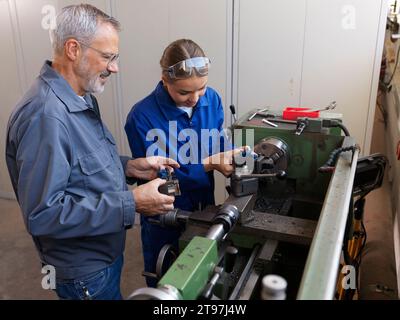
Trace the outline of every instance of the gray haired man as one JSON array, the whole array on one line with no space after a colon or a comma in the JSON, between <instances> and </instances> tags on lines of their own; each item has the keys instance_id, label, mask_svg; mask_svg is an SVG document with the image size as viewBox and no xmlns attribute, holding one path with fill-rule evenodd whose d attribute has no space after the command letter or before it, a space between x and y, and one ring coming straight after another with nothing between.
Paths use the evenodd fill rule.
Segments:
<instances>
[{"instance_id":1,"label":"gray haired man","mask_svg":"<svg viewBox=\"0 0 400 320\"><path fill-rule=\"evenodd\" d=\"M31 234L43 264L54 266L56 271L56 292L61 299L121 299L120 281L126 232L134 223L135 211L143 214L164 213L173 209L174 198L159 193L158 188L165 180L156 179L159 169L179 167L175 161L160 157L133 159L118 156L114 139L102 121L96 99L90 94L102 92L109 75L118 72L119 22L89 4L65 7L57 18L57 26L53 33L54 60L46 61L37 79L16 107L9 120L6 153L7 164L13 187L22 211L27 230ZM135 178L153 180L129 192L126 183L126 178L131 181Z\"/></svg>"}]
</instances>

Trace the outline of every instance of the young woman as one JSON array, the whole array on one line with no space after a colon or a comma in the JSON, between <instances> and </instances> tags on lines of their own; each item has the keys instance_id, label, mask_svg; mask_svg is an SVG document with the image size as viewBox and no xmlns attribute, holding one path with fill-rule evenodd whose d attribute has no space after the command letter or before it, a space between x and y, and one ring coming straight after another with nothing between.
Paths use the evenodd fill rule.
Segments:
<instances>
[{"instance_id":1,"label":"young woman","mask_svg":"<svg viewBox=\"0 0 400 320\"><path fill-rule=\"evenodd\" d=\"M230 175L233 169L231 163L232 151L223 152L224 148L223 130L224 114L221 99L217 92L208 86L208 74L211 63L199 46L191 40L182 39L172 42L165 50L160 61L162 71L161 80L151 94L134 105L127 118L125 129L134 158L165 154L179 162L180 168L175 170L175 174L180 183L181 196L176 196L174 206L183 210L192 211L198 210L214 203L214 181L213 170L217 170L226 176ZM154 273L159 252L165 244L170 244L177 248L180 230L167 229L150 223L147 218L141 217L141 232L145 269L146 273ZM157 280L146 276L147 285L155 287Z\"/></svg>"}]
</instances>

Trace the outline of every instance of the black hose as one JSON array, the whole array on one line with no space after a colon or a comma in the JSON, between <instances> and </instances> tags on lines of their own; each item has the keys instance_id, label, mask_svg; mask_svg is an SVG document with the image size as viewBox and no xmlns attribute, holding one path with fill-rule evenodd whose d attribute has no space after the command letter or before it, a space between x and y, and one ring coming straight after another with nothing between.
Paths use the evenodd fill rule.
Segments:
<instances>
[{"instance_id":1,"label":"black hose","mask_svg":"<svg viewBox=\"0 0 400 320\"><path fill-rule=\"evenodd\" d=\"M360 148L356 145L353 146L345 147L338 148L332 151L327 161L323 166L318 169L318 171L323 173L326 172L333 172L334 170L337 159L341 153L349 151L356 152L354 151Z\"/></svg>"},{"instance_id":2,"label":"black hose","mask_svg":"<svg viewBox=\"0 0 400 320\"><path fill-rule=\"evenodd\" d=\"M326 128L338 127L342 129L342 130L346 136L350 136L349 130L346 128L340 120L332 119L324 119L322 123L322 126Z\"/></svg>"},{"instance_id":3,"label":"black hose","mask_svg":"<svg viewBox=\"0 0 400 320\"><path fill-rule=\"evenodd\" d=\"M341 128L345 135L346 136L350 136L348 129L341 123L339 121L337 124L337 127Z\"/></svg>"}]
</instances>

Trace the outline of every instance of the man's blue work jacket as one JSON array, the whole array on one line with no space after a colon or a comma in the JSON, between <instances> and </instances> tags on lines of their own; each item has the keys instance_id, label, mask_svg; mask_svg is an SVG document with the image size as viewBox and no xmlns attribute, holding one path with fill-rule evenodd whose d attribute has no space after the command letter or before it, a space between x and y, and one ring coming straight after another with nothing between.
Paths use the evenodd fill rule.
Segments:
<instances>
[{"instance_id":1,"label":"man's blue work jacket","mask_svg":"<svg viewBox=\"0 0 400 320\"><path fill-rule=\"evenodd\" d=\"M32 236L43 263L53 265L56 270L56 277L60 279L75 279L107 267L124 252L126 229L134 225L135 205L132 192L128 190L125 177L125 167L129 158L118 155L114 139L94 109L91 97L87 95L82 99L73 90L67 81L51 67L51 62L47 61L44 65L39 76L16 107L9 121L6 149L6 160L13 187L22 211L26 228Z\"/></svg>"}]
</instances>

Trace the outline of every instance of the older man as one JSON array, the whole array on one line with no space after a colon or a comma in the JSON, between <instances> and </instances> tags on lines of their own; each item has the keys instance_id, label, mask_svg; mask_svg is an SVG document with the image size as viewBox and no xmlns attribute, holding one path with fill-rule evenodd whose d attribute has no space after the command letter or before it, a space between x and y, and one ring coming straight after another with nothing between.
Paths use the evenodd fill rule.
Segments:
<instances>
[{"instance_id":1,"label":"older man","mask_svg":"<svg viewBox=\"0 0 400 320\"><path fill-rule=\"evenodd\" d=\"M134 223L135 211L144 214L163 213L173 209L174 198L158 193L158 187L165 182L156 178L158 170L165 167L178 167L177 163L172 160L160 157L133 159L118 156L115 141L101 119L96 99L90 93L101 93L109 76L118 72L118 50L120 25L116 20L89 4L65 7L57 18L57 26L53 33L54 60L46 61L38 78L16 107L9 120L6 153L7 164L14 189L22 211L27 230L32 236L43 264L54 266L56 271L56 292L61 299L121 299L120 281L126 232ZM126 184L126 177L155 180L129 191Z\"/></svg>"}]
</instances>

